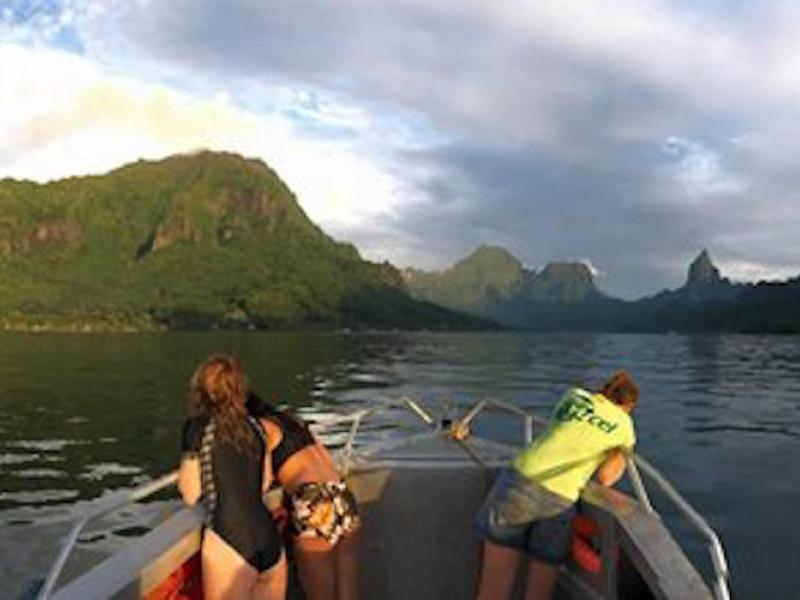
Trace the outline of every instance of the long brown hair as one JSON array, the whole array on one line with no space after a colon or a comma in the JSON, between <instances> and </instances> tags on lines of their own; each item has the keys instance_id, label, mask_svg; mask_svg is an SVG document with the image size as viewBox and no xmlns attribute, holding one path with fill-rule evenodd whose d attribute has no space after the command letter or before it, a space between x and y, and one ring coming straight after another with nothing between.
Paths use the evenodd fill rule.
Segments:
<instances>
[{"instance_id":1,"label":"long brown hair","mask_svg":"<svg viewBox=\"0 0 800 600\"><path fill-rule=\"evenodd\" d=\"M247 421L248 414L245 404L248 385L246 377L239 363L231 355L213 354L206 359L196 370L189 380L189 406L192 413L209 417L216 427L216 434L221 440L229 443L244 453L253 454L257 453L256 435Z\"/></svg>"}]
</instances>

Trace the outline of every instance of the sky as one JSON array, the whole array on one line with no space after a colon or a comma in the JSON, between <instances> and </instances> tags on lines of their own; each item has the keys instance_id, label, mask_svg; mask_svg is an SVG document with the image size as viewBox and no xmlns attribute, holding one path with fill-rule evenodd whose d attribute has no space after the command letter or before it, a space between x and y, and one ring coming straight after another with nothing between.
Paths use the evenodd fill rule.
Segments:
<instances>
[{"instance_id":1,"label":"sky","mask_svg":"<svg viewBox=\"0 0 800 600\"><path fill-rule=\"evenodd\" d=\"M741 282L800 275L800 248L794 241L800 225L800 174L796 148L800 133L800 3L792 1L660 0L292 0L0 0L0 176L41 180L106 171L130 161L210 148L264 159L291 186L307 214L335 238L353 242L367 259L441 270L483 244L504 246L532 269L553 261L581 260L592 264L600 289L628 299L683 285L689 262L705 247L725 276Z\"/></svg>"}]
</instances>

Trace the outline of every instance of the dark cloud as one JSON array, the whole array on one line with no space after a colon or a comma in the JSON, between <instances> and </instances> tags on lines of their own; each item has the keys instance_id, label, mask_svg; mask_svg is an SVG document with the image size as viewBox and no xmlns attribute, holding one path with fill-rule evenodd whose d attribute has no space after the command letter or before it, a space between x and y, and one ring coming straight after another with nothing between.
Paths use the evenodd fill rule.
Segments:
<instances>
[{"instance_id":1,"label":"dark cloud","mask_svg":"<svg viewBox=\"0 0 800 600\"><path fill-rule=\"evenodd\" d=\"M423 248L431 240L446 240L449 245L439 252L447 256L463 254L478 244L504 241L525 262L533 266L552 260L589 259L602 271L600 286L629 296L655 290L664 285L682 283L686 260L700 248L697 222L690 207L680 211L673 205L648 205L640 200L657 195L658 177L645 175L653 170L640 170L642 159L634 155L628 163L619 160L620 153L610 152L606 161L599 157L590 168L572 166L535 153L515 150L458 145L441 149L426 158L438 167L438 174L424 186L433 200L399 211L392 226L396 230L415 232Z\"/></svg>"},{"instance_id":2,"label":"dark cloud","mask_svg":"<svg viewBox=\"0 0 800 600\"><path fill-rule=\"evenodd\" d=\"M588 258L602 270L601 286L613 292L631 296L681 284L692 256L706 245L721 262L747 261L780 267L800 266L792 240L800 219L797 193L800 175L790 150L798 115L796 61L800 55L800 10L787 3L766 3L725 12L711 3L700 12L690 3L651 2L628 4L614 10L609 2L447 2L344 0L335 3L319 0L286 2L183 0L127 3L114 23L117 45L202 77L214 78L235 91L238 81L313 89L370 112L376 120L407 118L426 124L416 130L420 142L413 152L389 137L369 140L375 159L414 192L382 220L366 227L341 227L333 233L350 237L369 255L441 267L482 243L506 245L527 263L540 264L552 259ZM356 135L308 129L309 135Z\"/></svg>"}]
</instances>

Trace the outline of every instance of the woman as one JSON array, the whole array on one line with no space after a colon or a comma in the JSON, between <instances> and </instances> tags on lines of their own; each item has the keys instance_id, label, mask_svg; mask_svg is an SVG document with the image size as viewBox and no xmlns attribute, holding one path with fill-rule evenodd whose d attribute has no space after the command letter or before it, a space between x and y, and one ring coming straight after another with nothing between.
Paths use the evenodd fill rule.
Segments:
<instances>
[{"instance_id":1,"label":"woman","mask_svg":"<svg viewBox=\"0 0 800 600\"><path fill-rule=\"evenodd\" d=\"M357 570L356 540L359 521L356 502L335 467L331 455L323 445L319 443L302 420L286 411L279 411L251 393L247 403L249 413L265 424L272 455L272 468L277 482L284 490L289 512L289 522L301 583L308 600L355 600L357 596Z\"/></svg>"},{"instance_id":2,"label":"woman","mask_svg":"<svg viewBox=\"0 0 800 600\"><path fill-rule=\"evenodd\" d=\"M242 369L231 356L213 355L201 364L190 380L189 404L191 417L185 422L182 439L182 458L179 469L178 488L185 502L191 506L201 499L206 510L201 556L204 599L209 600L284 600L286 589L286 563L277 528L262 500L263 493L272 482L272 459L269 449L269 436L257 420L248 415L245 404L246 382Z\"/></svg>"},{"instance_id":3,"label":"woman","mask_svg":"<svg viewBox=\"0 0 800 600\"><path fill-rule=\"evenodd\" d=\"M482 572L477 596L478 600L503 600L511 597L519 553L523 552L529 556L525 597L529 600L547 599L551 597L560 564L567 560L572 538L572 521L576 511L575 505L583 488L596 471L599 484L610 486L617 482L625 471L625 455L631 451L635 443L634 427L630 415L638 399L637 387L626 372L617 372L595 393L578 388L568 390L554 410L548 429L516 457L511 466L498 476L476 519L476 526L484 539Z\"/></svg>"}]
</instances>

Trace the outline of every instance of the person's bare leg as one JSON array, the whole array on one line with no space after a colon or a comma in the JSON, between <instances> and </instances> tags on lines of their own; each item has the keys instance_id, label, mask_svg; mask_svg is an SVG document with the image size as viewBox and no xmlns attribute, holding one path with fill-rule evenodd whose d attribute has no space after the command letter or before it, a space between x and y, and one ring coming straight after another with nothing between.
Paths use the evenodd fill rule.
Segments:
<instances>
[{"instance_id":1,"label":"person's bare leg","mask_svg":"<svg viewBox=\"0 0 800 600\"><path fill-rule=\"evenodd\" d=\"M490 542L483 542L483 556L480 580L476 600L506 600L510 598L512 592L520 554L517 550L498 545Z\"/></svg>"},{"instance_id":2,"label":"person's bare leg","mask_svg":"<svg viewBox=\"0 0 800 600\"><path fill-rule=\"evenodd\" d=\"M277 563L267 570L259 574L255 589L254 596L255 600L285 600L287 588L288 574L287 563L284 552L281 552L281 557Z\"/></svg>"},{"instance_id":3,"label":"person's bare leg","mask_svg":"<svg viewBox=\"0 0 800 600\"><path fill-rule=\"evenodd\" d=\"M358 547L359 529L356 528L341 538L338 542L335 549L336 571L336 578L337 600L357 600L359 595L358 592L359 585L358 574Z\"/></svg>"},{"instance_id":4,"label":"person's bare leg","mask_svg":"<svg viewBox=\"0 0 800 600\"><path fill-rule=\"evenodd\" d=\"M558 567L550 565L530 558L528 569L525 600L550 600L558 575Z\"/></svg>"},{"instance_id":5,"label":"person's bare leg","mask_svg":"<svg viewBox=\"0 0 800 600\"><path fill-rule=\"evenodd\" d=\"M334 600L336 596L336 574L335 553L333 548L324 538L314 537L294 537L295 558L301 583L307 600Z\"/></svg>"},{"instance_id":6,"label":"person's bare leg","mask_svg":"<svg viewBox=\"0 0 800 600\"><path fill-rule=\"evenodd\" d=\"M243 598L251 598L254 591L258 575L257 571L250 565L231 547L221 538L211 530L205 530L201 553L201 557L204 600L239 600Z\"/></svg>"}]
</instances>

